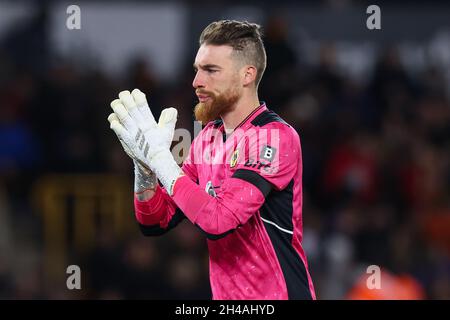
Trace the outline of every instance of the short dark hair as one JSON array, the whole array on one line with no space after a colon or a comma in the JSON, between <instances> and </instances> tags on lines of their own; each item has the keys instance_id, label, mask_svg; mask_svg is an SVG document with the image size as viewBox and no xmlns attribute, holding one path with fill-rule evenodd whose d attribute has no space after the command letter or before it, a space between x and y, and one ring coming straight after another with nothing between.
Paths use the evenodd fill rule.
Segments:
<instances>
[{"instance_id":1,"label":"short dark hair","mask_svg":"<svg viewBox=\"0 0 450 320\"><path fill-rule=\"evenodd\" d=\"M261 26L257 24L244 21L243 22L234 20L221 20L219 21L213 22L206 27L201 34L199 40L200 46L204 44L211 45L228 45L232 47L235 53L239 55L245 62L256 67L257 71L255 82L257 88L266 67L266 54L262 38L262 33Z\"/></svg>"}]
</instances>

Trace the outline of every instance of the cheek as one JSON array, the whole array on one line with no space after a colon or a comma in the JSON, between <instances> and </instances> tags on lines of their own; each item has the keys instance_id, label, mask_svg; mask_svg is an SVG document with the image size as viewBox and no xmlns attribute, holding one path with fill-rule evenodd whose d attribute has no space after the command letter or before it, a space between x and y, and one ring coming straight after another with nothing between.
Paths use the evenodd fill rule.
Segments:
<instances>
[{"instance_id":1,"label":"cheek","mask_svg":"<svg viewBox=\"0 0 450 320\"><path fill-rule=\"evenodd\" d=\"M216 95L220 95L227 92L230 85L227 79L221 78L217 78L212 81L211 84L211 91L213 91Z\"/></svg>"},{"instance_id":2,"label":"cheek","mask_svg":"<svg viewBox=\"0 0 450 320\"><path fill-rule=\"evenodd\" d=\"M236 74L231 84L231 88L232 87L234 91L238 91L239 92L241 91L244 84L244 82L245 78L239 74Z\"/></svg>"},{"instance_id":3,"label":"cheek","mask_svg":"<svg viewBox=\"0 0 450 320\"><path fill-rule=\"evenodd\" d=\"M223 74L219 76L210 79L211 89L216 95L219 95L232 93L239 92L242 87L243 79L239 74L235 73L231 74Z\"/></svg>"},{"instance_id":4,"label":"cheek","mask_svg":"<svg viewBox=\"0 0 450 320\"><path fill-rule=\"evenodd\" d=\"M240 87L238 88L242 88L244 85L246 80L245 78L245 74L237 73L234 78L234 82L233 80L234 85Z\"/></svg>"},{"instance_id":5,"label":"cheek","mask_svg":"<svg viewBox=\"0 0 450 320\"><path fill-rule=\"evenodd\" d=\"M222 77L216 75L212 75L208 77L207 86L209 90L217 94L223 92L225 82L224 81Z\"/></svg>"}]
</instances>

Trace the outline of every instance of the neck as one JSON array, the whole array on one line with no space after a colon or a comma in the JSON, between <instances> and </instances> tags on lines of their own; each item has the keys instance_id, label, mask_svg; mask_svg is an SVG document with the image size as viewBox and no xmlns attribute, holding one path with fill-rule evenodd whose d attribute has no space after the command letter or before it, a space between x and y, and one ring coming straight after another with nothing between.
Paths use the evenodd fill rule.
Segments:
<instances>
[{"instance_id":1,"label":"neck","mask_svg":"<svg viewBox=\"0 0 450 320\"><path fill-rule=\"evenodd\" d=\"M237 102L233 110L224 115L221 116L224 126L225 132L230 133L252 112L258 107L261 106L256 92L250 96L243 97Z\"/></svg>"}]
</instances>

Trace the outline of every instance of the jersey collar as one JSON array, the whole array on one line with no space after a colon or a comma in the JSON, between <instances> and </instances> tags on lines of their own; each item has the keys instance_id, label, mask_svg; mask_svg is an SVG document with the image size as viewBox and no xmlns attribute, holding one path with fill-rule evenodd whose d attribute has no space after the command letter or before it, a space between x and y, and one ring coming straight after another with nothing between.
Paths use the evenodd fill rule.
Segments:
<instances>
[{"instance_id":1,"label":"jersey collar","mask_svg":"<svg viewBox=\"0 0 450 320\"><path fill-rule=\"evenodd\" d=\"M237 125L233 131L234 131L238 128L243 127L247 127L247 124L251 123L252 120L257 116L263 112L267 110L267 107L264 101L263 103L262 101L261 105L254 109L245 119L241 121L241 123Z\"/></svg>"}]
</instances>

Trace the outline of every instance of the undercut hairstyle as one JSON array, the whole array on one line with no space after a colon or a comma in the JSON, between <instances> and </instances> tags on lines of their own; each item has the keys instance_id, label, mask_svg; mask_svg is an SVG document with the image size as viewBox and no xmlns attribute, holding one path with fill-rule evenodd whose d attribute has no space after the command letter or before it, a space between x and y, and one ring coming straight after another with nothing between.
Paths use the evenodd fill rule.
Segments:
<instances>
[{"instance_id":1,"label":"undercut hairstyle","mask_svg":"<svg viewBox=\"0 0 450 320\"><path fill-rule=\"evenodd\" d=\"M266 67L266 53L262 39L262 33L261 26L257 24L245 21L225 20L218 21L213 22L206 27L201 34L199 40L199 45L228 45L233 48L233 52L243 63L252 65L256 68L257 72L255 80L255 86L257 89Z\"/></svg>"}]
</instances>

